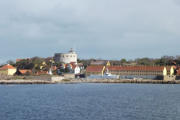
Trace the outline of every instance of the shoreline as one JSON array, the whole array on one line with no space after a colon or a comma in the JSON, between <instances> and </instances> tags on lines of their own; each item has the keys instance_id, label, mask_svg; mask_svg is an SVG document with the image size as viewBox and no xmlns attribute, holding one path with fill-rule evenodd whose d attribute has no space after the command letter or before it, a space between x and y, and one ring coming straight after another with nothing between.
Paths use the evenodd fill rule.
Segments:
<instances>
[{"instance_id":1,"label":"shoreline","mask_svg":"<svg viewBox=\"0 0 180 120\"><path fill-rule=\"evenodd\" d=\"M66 84L70 83L68 84L79 83L124 83L141 84L180 84L180 80L171 81L159 80L144 79L140 80L136 79L138 80L128 79L66 79L58 81L46 80L34 80L30 79L26 80L21 79L17 79L15 80L0 80L0 84L62 84L66 83Z\"/></svg>"},{"instance_id":2,"label":"shoreline","mask_svg":"<svg viewBox=\"0 0 180 120\"><path fill-rule=\"evenodd\" d=\"M145 79L140 80L136 79L138 80L128 79L94 79L90 80L76 80L77 84L78 82L81 83L125 83L140 84L180 84L180 80L171 81L159 80Z\"/></svg>"},{"instance_id":3,"label":"shoreline","mask_svg":"<svg viewBox=\"0 0 180 120\"><path fill-rule=\"evenodd\" d=\"M57 82L45 80L25 80L19 79L17 80L0 80L0 84L54 84Z\"/></svg>"}]
</instances>

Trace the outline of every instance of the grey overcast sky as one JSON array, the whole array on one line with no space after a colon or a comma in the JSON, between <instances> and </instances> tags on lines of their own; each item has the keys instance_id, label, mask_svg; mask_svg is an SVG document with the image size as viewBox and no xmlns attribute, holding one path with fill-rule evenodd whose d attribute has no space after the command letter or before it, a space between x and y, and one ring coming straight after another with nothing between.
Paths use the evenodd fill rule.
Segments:
<instances>
[{"instance_id":1,"label":"grey overcast sky","mask_svg":"<svg viewBox=\"0 0 180 120\"><path fill-rule=\"evenodd\" d=\"M153 58L160 57L164 55L180 55L180 0L0 0L0 63L10 59L23 58L37 56L44 57L53 56L54 53L59 52L67 52L70 48L74 48L77 52L80 58L91 58L114 59L119 59L123 58L132 59L139 57L149 57Z\"/></svg>"}]
</instances>

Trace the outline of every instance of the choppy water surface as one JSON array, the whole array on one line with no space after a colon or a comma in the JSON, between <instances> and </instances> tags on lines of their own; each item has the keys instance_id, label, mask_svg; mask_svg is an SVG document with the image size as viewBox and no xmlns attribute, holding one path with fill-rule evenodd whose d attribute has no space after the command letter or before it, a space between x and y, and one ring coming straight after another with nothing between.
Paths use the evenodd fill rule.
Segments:
<instances>
[{"instance_id":1,"label":"choppy water surface","mask_svg":"<svg viewBox=\"0 0 180 120\"><path fill-rule=\"evenodd\" d=\"M0 120L180 120L180 85L162 85L140 84L57 84L53 85L0 85Z\"/></svg>"}]
</instances>

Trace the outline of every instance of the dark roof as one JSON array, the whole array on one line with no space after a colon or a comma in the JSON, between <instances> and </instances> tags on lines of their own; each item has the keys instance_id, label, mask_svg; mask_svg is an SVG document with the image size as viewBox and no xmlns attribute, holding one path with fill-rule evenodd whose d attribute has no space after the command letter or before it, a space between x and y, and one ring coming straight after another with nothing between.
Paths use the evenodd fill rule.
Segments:
<instances>
[{"instance_id":1,"label":"dark roof","mask_svg":"<svg viewBox=\"0 0 180 120\"><path fill-rule=\"evenodd\" d=\"M107 61L103 60L94 60L90 62L90 65L105 65Z\"/></svg>"}]
</instances>

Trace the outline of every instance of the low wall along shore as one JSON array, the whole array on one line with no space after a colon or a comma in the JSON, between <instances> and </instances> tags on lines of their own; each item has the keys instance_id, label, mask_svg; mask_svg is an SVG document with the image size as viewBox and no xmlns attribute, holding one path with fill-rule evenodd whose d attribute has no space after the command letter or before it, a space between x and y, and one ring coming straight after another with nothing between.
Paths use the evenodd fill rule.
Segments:
<instances>
[{"instance_id":1,"label":"low wall along shore","mask_svg":"<svg viewBox=\"0 0 180 120\"><path fill-rule=\"evenodd\" d=\"M17 80L0 80L0 84L55 84L56 82L44 80L27 80L19 79Z\"/></svg>"},{"instance_id":2,"label":"low wall along shore","mask_svg":"<svg viewBox=\"0 0 180 120\"><path fill-rule=\"evenodd\" d=\"M144 83L159 84L180 84L180 80L169 81L161 80L144 79L81 79L77 80L73 80L77 82L80 81L78 82L93 83Z\"/></svg>"},{"instance_id":3,"label":"low wall along shore","mask_svg":"<svg viewBox=\"0 0 180 120\"><path fill-rule=\"evenodd\" d=\"M51 76L47 75L49 76L12 76L4 77L7 79L1 78L0 79L0 84L47 84L64 83L142 83L159 84L180 84L180 80L169 80L171 81L165 80L161 80L143 79L103 79L93 79L85 78L81 79L69 78L62 76Z\"/></svg>"},{"instance_id":4,"label":"low wall along shore","mask_svg":"<svg viewBox=\"0 0 180 120\"><path fill-rule=\"evenodd\" d=\"M63 76L52 76L48 75L38 76L6 76L4 75L0 77L0 84L53 84L61 82L64 78Z\"/></svg>"},{"instance_id":5,"label":"low wall along shore","mask_svg":"<svg viewBox=\"0 0 180 120\"><path fill-rule=\"evenodd\" d=\"M21 79L13 80L0 80L0 84L49 84L64 83L144 83L148 84L146 83L153 84L180 84L180 81L172 81L156 80L134 80L122 79L124 80L116 79L118 80L112 79L95 79L89 80L73 79L67 79L57 80L57 77L56 80L25 80Z\"/></svg>"}]
</instances>

